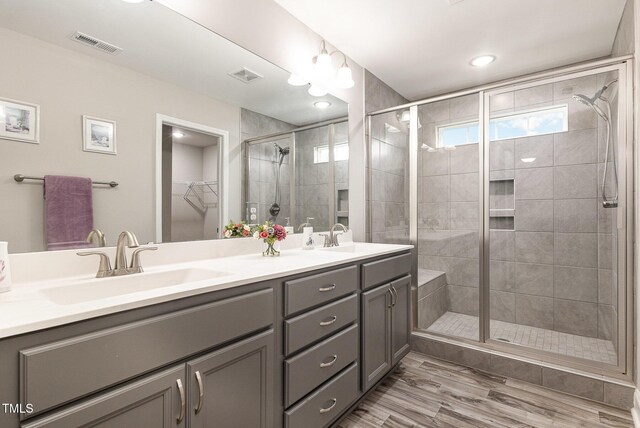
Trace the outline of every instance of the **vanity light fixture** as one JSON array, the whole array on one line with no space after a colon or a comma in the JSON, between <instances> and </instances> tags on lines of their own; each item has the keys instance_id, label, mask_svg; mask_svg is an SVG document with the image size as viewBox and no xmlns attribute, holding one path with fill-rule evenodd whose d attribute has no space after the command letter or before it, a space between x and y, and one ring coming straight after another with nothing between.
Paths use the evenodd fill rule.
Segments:
<instances>
[{"instance_id":1,"label":"vanity light fixture","mask_svg":"<svg viewBox=\"0 0 640 428\"><path fill-rule=\"evenodd\" d=\"M475 67L483 67L488 65L495 61L496 57L493 55L482 55L472 59L469 64Z\"/></svg>"},{"instance_id":2,"label":"vanity light fixture","mask_svg":"<svg viewBox=\"0 0 640 428\"><path fill-rule=\"evenodd\" d=\"M318 101L314 103L314 105L315 107L322 110L327 108L331 106L332 104L328 101Z\"/></svg>"},{"instance_id":3,"label":"vanity light fixture","mask_svg":"<svg viewBox=\"0 0 640 428\"><path fill-rule=\"evenodd\" d=\"M176 138L182 138L186 135L183 132L176 130L177 131L173 131L172 136Z\"/></svg>"},{"instance_id":4,"label":"vanity light fixture","mask_svg":"<svg viewBox=\"0 0 640 428\"><path fill-rule=\"evenodd\" d=\"M326 42L322 40L320 46L320 50L318 54L312 58L308 72L300 73L291 73L288 83L294 86L301 86L309 84L308 93L313 96L323 96L327 94L330 89L348 89L353 87L355 83L352 75L352 71L348 65L346 56L343 52L336 50L329 52L326 47ZM332 57L335 54L342 55L342 63L336 72L333 66Z\"/></svg>"}]
</instances>

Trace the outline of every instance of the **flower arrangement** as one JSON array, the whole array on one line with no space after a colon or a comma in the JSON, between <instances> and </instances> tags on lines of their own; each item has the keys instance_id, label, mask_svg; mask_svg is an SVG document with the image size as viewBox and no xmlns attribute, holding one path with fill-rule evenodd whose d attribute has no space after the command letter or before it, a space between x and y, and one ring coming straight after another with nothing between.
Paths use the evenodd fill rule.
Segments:
<instances>
[{"instance_id":1,"label":"flower arrangement","mask_svg":"<svg viewBox=\"0 0 640 428\"><path fill-rule=\"evenodd\" d=\"M251 229L249 225L242 223L235 223L232 221L225 226L224 238L248 237L251 236Z\"/></svg>"},{"instance_id":2,"label":"flower arrangement","mask_svg":"<svg viewBox=\"0 0 640 428\"><path fill-rule=\"evenodd\" d=\"M266 223L255 226L253 230L253 237L257 239L262 239L267 245L267 249L263 252L263 256L279 256L280 252L274 248L274 244L285 239L287 235L286 231L282 225L273 225L269 222Z\"/></svg>"}]
</instances>

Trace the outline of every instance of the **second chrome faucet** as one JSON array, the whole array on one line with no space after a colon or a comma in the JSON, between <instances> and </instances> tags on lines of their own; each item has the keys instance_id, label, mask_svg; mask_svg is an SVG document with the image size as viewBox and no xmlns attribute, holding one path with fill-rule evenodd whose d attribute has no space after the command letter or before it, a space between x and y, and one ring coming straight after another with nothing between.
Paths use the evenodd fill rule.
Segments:
<instances>
[{"instance_id":1,"label":"second chrome faucet","mask_svg":"<svg viewBox=\"0 0 640 428\"><path fill-rule=\"evenodd\" d=\"M99 269L95 277L100 278L126 275L144 272L140 262L140 258L139 253L148 250L157 250L158 247L140 247L137 239L134 233L128 231L124 231L119 235L116 247L115 265L112 270L109 256L104 252L98 251L78 252L78 256L98 255L100 259ZM126 248L136 248L132 254L131 259L131 264L127 265Z\"/></svg>"}]
</instances>

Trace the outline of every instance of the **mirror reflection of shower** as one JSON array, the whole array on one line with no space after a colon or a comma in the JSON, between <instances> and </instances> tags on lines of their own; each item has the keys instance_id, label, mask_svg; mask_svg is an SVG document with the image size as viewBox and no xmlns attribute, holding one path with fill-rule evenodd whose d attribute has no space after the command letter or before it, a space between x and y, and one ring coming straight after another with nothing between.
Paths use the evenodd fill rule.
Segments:
<instances>
[{"instance_id":1,"label":"mirror reflection of shower","mask_svg":"<svg viewBox=\"0 0 640 428\"><path fill-rule=\"evenodd\" d=\"M588 106L595 111L597 115L605 121L607 130L606 137L606 144L604 164L604 169L602 181L601 190L602 203L604 208L616 208L618 205L618 182L615 146L612 133L611 112L611 106L609 100L605 95L606 92L613 84L619 81L616 79L606 84L601 88L591 97L581 94L577 94L573 96L574 100ZM607 196L606 188L607 180L607 171L610 153L612 158L615 194L613 197ZM596 103L600 101L606 106L606 112Z\"/></svg>"},{"instance_id":2,"label":"mirror reflection of shower","mask_svg":"<svg viewBox=\"0 0 640 428\"><path fill-rule=\"evenodd\" d=\"M269 209L270 216L269 221L275 223L279 214L281 210L280 206L281 200L280 182L282 165L285 157L289 155L291 149L287 147L284 148L276 143L272 143L274 144L276 159L276 173L275 194L274 201L271 205Z\"/></svg>"}]
</instances>

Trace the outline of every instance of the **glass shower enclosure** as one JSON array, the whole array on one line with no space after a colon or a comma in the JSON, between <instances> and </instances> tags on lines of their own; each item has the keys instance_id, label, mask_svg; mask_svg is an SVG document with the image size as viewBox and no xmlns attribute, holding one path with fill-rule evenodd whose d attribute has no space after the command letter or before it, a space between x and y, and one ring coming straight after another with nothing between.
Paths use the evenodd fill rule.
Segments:
<instances>
[{"instance_id":1,"label":"glass shower enclosure","mask_svg":"<svg viewBox=\"0 0 640 428\"><path fill-rule=\"evenodd\" d=\"M297 227L309 218L316 231L326 231L335 223L349 224L348 199L348 159L349 155L348 126L347 119L343 119L304 127L283 133L249 139L244 141L244 221L253 224L269 221L275 224L286 225L288 219L290 226Z\"/></svg>"},{"instance_id":2,"label":"glass shower enclosure","mask_svg":"<svg viewBox=\"0 0 640 428\"><path fill-rule=\"evenodd\" d=\"M540 75L414 103L369 116L369 239L374 242L414 244L413 328L434 337L447 337L497 350L622 378L628 371L631 350L630 295L631 243L626 238L627 222L632 219L630 120L631 103L628 62L608 62Z\"/></svg>"}]
</instances>

